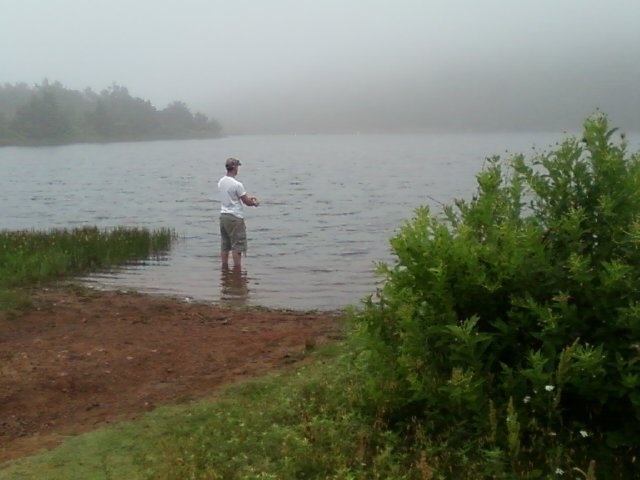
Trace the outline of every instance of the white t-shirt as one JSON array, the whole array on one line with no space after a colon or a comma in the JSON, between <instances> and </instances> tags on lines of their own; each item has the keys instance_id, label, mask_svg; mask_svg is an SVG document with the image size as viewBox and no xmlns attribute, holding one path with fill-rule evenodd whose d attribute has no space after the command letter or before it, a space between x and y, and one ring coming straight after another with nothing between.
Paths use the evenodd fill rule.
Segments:
<instances>
[{"instance_id":1,"label":"white t-shirt","mask_svg":"<svg viewBox=\"0 0 640 480\"><path fill-rule=\"evenodd\" d=\"M231 176L225 175L218 182L218 186L221 204L221 213L231 214L239 218L243 218L243 204L240 197L246 194L243 184Z\"/></svg>"}]
</instances>

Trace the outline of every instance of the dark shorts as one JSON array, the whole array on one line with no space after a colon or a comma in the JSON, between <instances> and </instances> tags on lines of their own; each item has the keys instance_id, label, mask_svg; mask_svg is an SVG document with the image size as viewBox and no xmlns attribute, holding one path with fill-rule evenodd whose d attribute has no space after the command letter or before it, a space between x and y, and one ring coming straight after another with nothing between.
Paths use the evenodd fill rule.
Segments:
<instances>
[{"instance_id":1,"label":"dark shorts","mask_svg":"<svg viewBox=\"0 0 640 480\"><path fill-rule=\"evenodd\" d=\"M230 251L246 253L247 248L246 227L243 219L230 214L220 214L221 251L226 252Z\"/></svg>"}]
</instances>

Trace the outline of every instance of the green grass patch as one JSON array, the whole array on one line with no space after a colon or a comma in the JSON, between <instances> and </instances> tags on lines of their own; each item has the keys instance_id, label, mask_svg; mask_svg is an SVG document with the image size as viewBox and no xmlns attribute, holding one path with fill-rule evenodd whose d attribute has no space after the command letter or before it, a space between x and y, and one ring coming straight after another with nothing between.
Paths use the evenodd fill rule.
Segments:
<instances>
[{"instance_id":1,"label":"green grass patch","mask_svg":"<svg viewBox=\"0 0 640 480\"><path fill-rule=\"evenodd\" d=\"M297 406L302 398L290 395L303 371L291 375L286 382L281 374L275 374L258 381L232 387L217 401L159 408L136 422L127 423L70 438L55 450L9 463L0 472L0 479L45 478L52 480L58 479L159 478L189 478L185 472L211 469L198 459L192 464L182 458L196 459L189 451L210 450L205 459L219 459L221 473L240 468L244 470L267 464L274 467L277 461L265 452L279 445L279 450L298 451L301 447L300 433L294 428ZM255 459L249 461L244 450L254 450ZM254 402L259 402L261 408L256 410Z\"/></svg>"},{"instance_id":2,"label":"green grass patch","mask_svg":"<svg viewBox=\"0 0 640 480\"><path fill-rule=\"evenodd\" d=\"M142 228L117 228L109 230L101 230L95 227L86 227L71 230L63 229L47 231L0 231L0 310L9 310L21 307L25 304L24 294L20 293L17 289L67 276L76 275L103 268L107 268L127 262L165 254L170 247L176 235L169 229L150 230Z\"/></svg>"},{"instance_id":3,"label":"green grass patch","mask_svg":"<svg viewBox=\"0 0 640 480\"><path fill-rule=\"evenodd\" d=\"M294 370L276 372L260 379L231 386L216 399L187 405L162 407L136 421L70 438L56 450L12 462L0 469L0 479L46 478L50 480L93 479L292 479L413 478L406 475L405 457L395 453L399 438L374 424L355 407L362 402L356 370L349 368L343 344L335 344L313 352L314 361Z\"/></svg>"},{"instance_id":4,"label":"green grass patch","mask_svg":"<svg viewBox=\"0 0 640 480\"><path fill-rule=\"evenodd\" d=\"M0 480L39 479L55 480L130 479L141 479L146 478L136 464L136 458L148 445L148 439L144 431L143 422L138 423L123 423L112 428L104 429L70 438L64 442L62 446L54 450L8 463L0 468Z\"/></svg>"}]
</instances>

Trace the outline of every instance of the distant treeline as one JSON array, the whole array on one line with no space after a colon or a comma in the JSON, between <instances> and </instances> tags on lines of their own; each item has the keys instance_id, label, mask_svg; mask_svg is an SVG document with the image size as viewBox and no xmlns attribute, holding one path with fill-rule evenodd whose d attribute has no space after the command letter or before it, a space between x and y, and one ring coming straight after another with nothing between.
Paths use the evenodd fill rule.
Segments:
<instances>
[{"instance_id":1,"label":"distant treeline","mask_svg":"<svg viewBox=\"0 0 640 480\"><path fill-rule=\"evenodd\" d=\"M160 111L147 100L131 96L127 88L114 84L98 94L88 88L83 91L69 90L58 82L51 83L46 80L41 84L31 87L24 83L0 85L0 145L59 144L63 143L123 141L161 139L206 138L216 137L221 134L221 127L218 122L200 113L192 114L186 104L176 100Z\"/></svg>"}]
</instances>

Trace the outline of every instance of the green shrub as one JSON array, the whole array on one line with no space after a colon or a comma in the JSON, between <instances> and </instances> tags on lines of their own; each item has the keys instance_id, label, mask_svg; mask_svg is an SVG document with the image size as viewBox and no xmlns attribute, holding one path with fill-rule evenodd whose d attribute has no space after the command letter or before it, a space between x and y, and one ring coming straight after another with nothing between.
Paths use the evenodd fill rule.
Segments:
<instances>
[{"instance_id":1,"label":"green shrub","mask_svg":"<svg viewBox=\"0 0 640 480\"><path fill-rule=\"evenodd\" d=\"M367 300L357 319L363 347L359 358L371 375L367 406L397 429L420 431L434 442L438 439L448 445L447 457L430 455L433 465L448 469L457 453L484 462L486 475L495 478L538 478L570 472L585 478L639 478L640 381L640 155L628 155L625 139L615 143L606 116L596 115L585 122L583 139L568 138L549 153L538 154L531 162L518 154L506 162L495 156L477 177L477 192L469 202L460 200L445 208L443 219L432 215L428 208L422 207L390 242L397 259L394 265L381 264L379 270L386 280L376 296Z\"/></svg>"}]
</instances>

